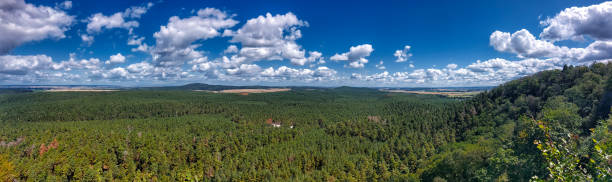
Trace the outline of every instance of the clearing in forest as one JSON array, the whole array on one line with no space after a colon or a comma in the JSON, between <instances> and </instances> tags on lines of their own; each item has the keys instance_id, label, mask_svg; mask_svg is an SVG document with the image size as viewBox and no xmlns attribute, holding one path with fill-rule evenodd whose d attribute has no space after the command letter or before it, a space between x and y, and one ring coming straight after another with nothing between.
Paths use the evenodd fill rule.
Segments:
<instances>
[{"instance_id":1,"label":"clearing in forest","mask_svg":"<svg viewBox=\"0 0 612 182\"><path fill-rule=\"evenodd\" d=\"M458 91L451 91L447 92L435 91L419 91L399 90L380 90L382 91L394 93L402 93L419 94L436 95L440 95L448 97L472 97L476 95L482 91L464 91L466 92Z\"/></svg>"},{"instance_id":2,"label":"clearing in forest","mask_svg":"<svg viewBox=\"0 0 612 182\"><path fill-rule=\"evenodd\" d=\"M218 91L199 90L193 90L196 91L206 91L214 93L263 93L282 92L289 91L292 89L288 88L270 88L268 89L230 89Z\"/></svg>"},{"instance_id":3,"label":"clearing in forest","mask_svg":"<svg viewBox=\"0 0 612 182\"><path fill-rule=\"evenodd\" d=\"M104 89L49 89L51 90L46 90L46 92L111 92L118 91L120 90Z\"/></svg>"}]
</instances>

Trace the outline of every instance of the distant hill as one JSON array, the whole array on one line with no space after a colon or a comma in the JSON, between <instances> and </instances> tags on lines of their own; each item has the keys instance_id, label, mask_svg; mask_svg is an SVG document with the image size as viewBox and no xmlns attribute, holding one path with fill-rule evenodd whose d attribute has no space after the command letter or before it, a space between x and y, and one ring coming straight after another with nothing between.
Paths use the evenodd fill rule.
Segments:
<instances>
[{"instance_id":1,"label":"distant hill","mask_svg":"<svg viewBox=\"0 0 612 182\"><path fill-rule=\"evenodd\" d=\"M378 91L374 88L360 87L351 87L347 86L333 87L327 87L305 86L262 86L258 85L248 86L241 86L219 85L211 85L203 83L191 83L186 85L178 86L173 86L151 87L139 87L134 89L151 90L200 90L217 91L233 89L258 89L281 88L290 88L293 90L298 90L321 89L331 89L335 91L357 91L361 92L366 91Z\"/></svg>"},{"instance_id":2,"label":"distant hill","mask_svg":"<svg viewBox=\"0 0 612 182\"><path fill-rule=\"evenodd\" d=\"M277 88L279 87L258 86L239 86L217 85L211 85L203 83L191 83L185 85L179 86L175 86L153 87L143 87L137 88L135 89L154 90L203 90L216 91L232 89L260 89L273 88Z\"/></svg>"},{"instance_id":3,"label":"distant hill","mask_svg":"<svg viewBox=\"0 0 612 182\"><path fill-rule=\"evenodd\" d=\"M0 88L0 94L7 94L22 93L31 92L33 91L29 89L19 88Z\"/></svg>"}]
</instances>

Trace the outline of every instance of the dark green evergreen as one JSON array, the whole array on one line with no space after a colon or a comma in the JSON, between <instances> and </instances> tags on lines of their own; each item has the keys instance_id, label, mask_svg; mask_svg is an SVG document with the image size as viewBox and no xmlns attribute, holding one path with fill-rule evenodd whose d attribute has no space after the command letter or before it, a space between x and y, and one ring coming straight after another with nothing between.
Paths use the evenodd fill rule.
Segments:
<instances>
[{"instance_id":1,"label":"dark green evergreen","mask_svg":"<svg viewBox=\"0 0 612 182\"><path fill-rule=\"evenodd\" d=\"M190 91L206 87L213 90L226 88L206 85L188 85L184 87L132 89L110 92L37 92L8 91L0 94L0 177L4 176L4 167L8 178L23 181L64 181L68 180L101 181L119 180L124 181L144 180L167 181L410 181L527 181L536 176L540 179L560 179L551 174L549 158L544 156L542 150L547 146L534 144L539 141L557 144L566 148L579 159L575 168L584 170L572 174L590 176L592 178L566 178L605 181L611 179L599 176L603 164L612 164L612 159L599 154L612 153L610 107L612 100L612 64L597 64L590 66L566 67L562 70L546 71L509 82L465 100L436 96L381 92L375 89L343 87L332 89L295 88L288 92L241 95ZM274 127L269 123L277 123L282 127ZM573 141L565 146L561 141Z\"/></svg>"}]
</instances>

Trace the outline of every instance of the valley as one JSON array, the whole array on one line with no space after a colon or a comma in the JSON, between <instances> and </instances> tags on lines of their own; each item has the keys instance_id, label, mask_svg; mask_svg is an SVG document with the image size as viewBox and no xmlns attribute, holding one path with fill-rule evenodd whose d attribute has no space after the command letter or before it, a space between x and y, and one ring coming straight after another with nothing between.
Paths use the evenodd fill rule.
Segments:
<instances>
[{"instance_id":1,"label":"valley","mask_svg":"<svg viewBox=\"0 0 612 182\"><path fill-rule=\"evenodd\" d=\"M612 64L596 64L590 67L569 67L562 70L545 71L533 76L522 78L476 94L470 94L469 98L435 94L423 91L391 91L368 88L341 87L333 88L275 89L269 88L232 90L220 89L214 92L172 88L127 89L117 92L6 92L0 95L0 157L1 164L11 166L9 173L18 179L39 181L114 179L124 180L149 179L162 181L205 180L283 181L290 179L300 181L362 181L375 180L428 181L445 179L451 181L526 180L534 176L545 177L550 174L548 161L564 161L546 158L544 147L569 147L565 156L580 158L590 156L594 163L575 162L595 174L609 172L609 159L604 158L612 151L611 133L612 122L609 118ZM552 145L535 145L537 141L545 141ZM562 140L573 142L568 144L556 143ZM564 139L569 133L574 139ZM578 177L583 172L574 171ZM443 90L451 95L456 92ZM605 176L596 179L610 179Z\"/></svg>"}]
</instances>

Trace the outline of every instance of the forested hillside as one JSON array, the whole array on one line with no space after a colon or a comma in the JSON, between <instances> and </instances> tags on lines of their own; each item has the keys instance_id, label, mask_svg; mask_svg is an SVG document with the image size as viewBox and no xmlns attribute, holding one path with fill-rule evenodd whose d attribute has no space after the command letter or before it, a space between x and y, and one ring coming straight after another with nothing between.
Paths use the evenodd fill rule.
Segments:
<instances>
[{"instance_id":1,"label":"forested hillside","mask_svg":"<svg viewBox=\"0 0 612 182\"><path fill-rule=\"evenodd\" d=\"M612 151L611 136L609 132L612 128L612 122L609 118L612 100L612 64L597 63L590 66L567 66L560 70L543 71L534 75L511 81L479 95L465 102L457 116L459 127L457 132L461 142L447 146L440 150L433 168L427 169L422 176L423 179L432 180L437 177L442 177L450 181L481 181L500 180L525 181L537 175L540 179L551 179L550 170L564 170L560 176L572 181L610 181L612 159L609 155ZM557 159L549 159L552 148L539 144L550 144L560 150L567 149L560 158L557 154ZM601 166L606 166L605 175L601 174ZM549 164L561 161L565 163L549 166ZM592 179L583 179L577 176L590 176Z\"/></svg>"},{"instance_id":2,"label":"forested hillside","mask_svg":"<svg viewBox=\"0 0 612 182\"><path fill-rule=\"evenodd\" d=\"M124 180L183 181L288 181L526 181L530 180L609 181L612 147L611 137L612 122L609 118L612 100L612 64L595 64L588 67L566 67L562 70L547 71L506 83L469 99L456 99L439 96L381 92L374 89L342 87L334 89L296 89L286 92L250 94L246 95L199 92L182 89L160 89L127 90L112 92L39 92L19 93L7 92L0 95L0 180L13 179L21 181L58 181L73 180L96 181Z\"/></svg>"},{"instance_id":3,"label":"forested hillside","mask_svg":"<svg viewBox=\"0 0 612 182\"><path fill-rule=\"evenodd\" d=\"M156 87L146 87L138 88L136 89L145 90L203 90L216 91L230 89L262 89L269 88L271 87L263 86L236 86L216 85L212 85L200 83L190 83L192 84L188 84L180 86L176 86Z\"/></svg>"}]
</instances>

